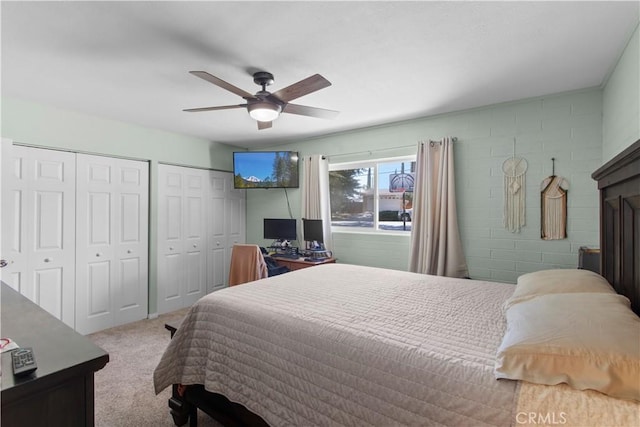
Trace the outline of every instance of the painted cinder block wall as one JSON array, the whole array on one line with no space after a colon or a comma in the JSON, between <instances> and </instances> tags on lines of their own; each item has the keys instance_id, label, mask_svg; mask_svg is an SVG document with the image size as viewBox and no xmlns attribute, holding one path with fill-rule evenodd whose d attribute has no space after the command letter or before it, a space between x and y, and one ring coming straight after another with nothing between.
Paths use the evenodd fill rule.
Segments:
<instances>
[{"instance_id":1,"label":"painted cinder block wall","mask_svg":"<svg viewBox=\"0 0 640 427\"><path fill-rule=\"evenodd\" d=\"M419 140L436 139L449 135L459 138L455 144L456 178L459 224L471 278L510 282L514 282L520 274L548 268L577 268L579 246L598 246L598 195L595 183L589 175L602 164L602 91L597 88L588 90L512 102L336 135L272 148L297 150L302 154L322 153L329 156L330 162L342 162L355 159L378 158L415 153ZM334 233L334 252L341 262L407 270L410 241L408 236L366 233ZM540 240L540 182L552 173L551 158L555 158L555 174L565 177L570 184L568 200L568 239L555 241ZM526 224L520 233L511 233L503 228L503 182L502 163L513 155L515 138L515 155L527 159L526 189ZM286 198L281 190L248 191L247 240L262 243L262 217L288 217ZM300 218L300 190L289 190L287 194L294 217ZM344 153L363 152L350 157Z\"/></svg>"},{"instance_id":2,"label":"painted cinder block wall","mask_svg":"<svg viewBox=\"0 0 640 427\"><path fill-rule=\"evenodd\" d=\"M459 182L457 195L462 239L472 277L499 281L514 282L520 274L547 268L576 268L578 263L579 246L598 246L598 193L590 175L601 163L601 91L593 90L502 105L476 112L481 116L469 117L488 135L484 137L468 137L460 140L456 151ZM540 191L542 180L552 174L552 158L555 158L555 174L565 178L569 181L567 239L550 241L540 239L541 215ZM526 224L519 233L511 233L503 227L504 188L502 166L505 159L513 155L514 147L516 156L526 159L528 166L526 174Z\"/></svg>"}]
</instances>

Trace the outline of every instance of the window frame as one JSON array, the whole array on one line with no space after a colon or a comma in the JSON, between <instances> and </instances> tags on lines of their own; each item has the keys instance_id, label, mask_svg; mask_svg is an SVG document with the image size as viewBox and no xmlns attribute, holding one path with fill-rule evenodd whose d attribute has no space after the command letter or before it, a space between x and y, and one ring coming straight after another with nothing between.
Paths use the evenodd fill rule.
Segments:
<instances>
[{"instance_id":1,"label":"window frame","mask_svg":"<svg viewBox=\"0 0 640 427\"><path fill-rule=\"evenodd\" d=\"M359 160L343 162L329 163L328 168L329 172L339 170L367 168L372 167L375 169L372 181L372 187L374 190L374 204L373 227L365 229L347 226L337 226L331 225L331 229L332 233L340 233L389 235L410 236L413 226L411 226L411 230L385 230L379 228L379 197L380 197L378 185L379 175L379 164L398 162L417 162L417 157L416 153L411 155L407 155L381 158L364 160Z\"/></svg>"}]
</instances>

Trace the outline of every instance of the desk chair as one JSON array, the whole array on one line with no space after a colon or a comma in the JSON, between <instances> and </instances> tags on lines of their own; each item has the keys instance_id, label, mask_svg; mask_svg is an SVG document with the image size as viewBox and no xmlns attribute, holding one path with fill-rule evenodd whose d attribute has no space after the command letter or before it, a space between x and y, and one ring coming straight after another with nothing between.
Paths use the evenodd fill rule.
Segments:
<instances>
[{"instance_id":1,"label":"desk chair","mask_svg":"<svg viewBox=\"0 0 640 427\"><path fill-rule=\"evenodd\" d=\"M229 275L229 286L232 286L268 277L268 273L267 266L259 246L250 244L235 244L232 249L231 261Z\"/></svg>"}]
</instances>

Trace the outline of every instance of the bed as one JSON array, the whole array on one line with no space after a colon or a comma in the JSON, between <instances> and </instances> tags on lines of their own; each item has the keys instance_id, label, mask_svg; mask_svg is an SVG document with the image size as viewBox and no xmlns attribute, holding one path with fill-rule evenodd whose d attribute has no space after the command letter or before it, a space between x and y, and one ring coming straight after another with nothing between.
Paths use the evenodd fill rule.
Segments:
<instances>
[{"instance_id":1,"label":"bed","mask_svg":"<svg viewBox=\"0 0 640 427\"><path fill-rule=\"evenodd\" d=\"M575 289L539 295L539 284L559 280L559 287L572 280L533 275L516 286L484 281L444 278L369 267L335 264L313 267L223 290L204 297L192 307L170 343L153 375L156 393L172 385L174 391L169 403L176 425L195 424L197 407L226 425L368 425L379 426L406 425L478 426L545 425L640 425L640 383L637 331L639 319L628 307L638 312L640 299L640 214L640 140L593 174L601 191L601 231L602 272L613 288L592 271L559 272L578 275ZM601 353L578 354L581 359L555 355L552 363L540 363L542 370L569 361L565 378L554 372L534 372L542 377L531 378L520 367L540 362L530 358L529 346L522 351L522 329L536 335L551 322L552 340L575 345L574 334L597 332L594 347L600 346ZM567 321L551 321L574 305L584 306L588 317L573 316ZM606 377L575 360L605 363ZM593 287L585 285L585 274L593 274ZM532 310L544 310L544 315L527 317ZM610 320L615 333L602 333Z\"/></svg>"}]
</instances>

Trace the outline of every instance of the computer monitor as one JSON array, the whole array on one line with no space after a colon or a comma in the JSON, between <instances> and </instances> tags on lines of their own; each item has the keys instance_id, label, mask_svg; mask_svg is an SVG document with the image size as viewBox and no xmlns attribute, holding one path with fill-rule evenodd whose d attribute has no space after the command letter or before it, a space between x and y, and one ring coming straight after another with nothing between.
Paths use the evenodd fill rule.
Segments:
<instances>
[{"instance_id":1,"label":"computer monitor","mask_svg":"<svg viewBox=\"0 0 640 427\"><path fill-rule=\"evenodd\" d=\"M264 218L263 227L263 235L264 239L283 240L296 240L297 238L296 219L282 219Z\"/></svg>"},{"instance_id":2,"label":"computer monitor","mask_svg":"<svg viewBox=\"0 0 640 427\"><path fill-rule=\"evenodd\" d=\"M303 232L305 241L314 241L318 243L324 243L323 234L323 221L319 219L303 219Z\"/></svg>"}]
</instances>

